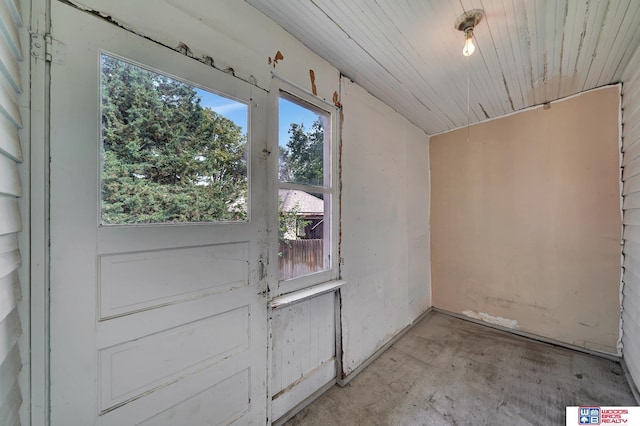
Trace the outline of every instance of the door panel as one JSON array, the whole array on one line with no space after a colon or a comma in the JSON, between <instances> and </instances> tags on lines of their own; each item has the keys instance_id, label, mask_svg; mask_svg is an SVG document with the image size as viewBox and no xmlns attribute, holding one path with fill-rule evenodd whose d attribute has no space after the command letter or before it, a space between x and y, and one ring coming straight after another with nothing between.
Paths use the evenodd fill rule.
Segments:
<instances>
[{"instance_id":1,"label":"door panel","mask_svg":"<svg viewBox=\"0 0 640 426\"><path fill-rule=\"evenodd\" d=\"M207 295L235 290L248 285L249 243L231 243L200 247L171 249L120 254L102 255L98 257L99 276L98 281L100 304L100 318L104 319L136 312ZM144 276L145 280L138 280L139 276Z\"/></svg>"},{"instance_id":2,"label":"door panel","mask_svg":"<svg viewBox=\"0 0 640 426\"><path fill-rule=\"evenodd\" d=\"M244 82L59 2L52 2L52 36L65 45L65 55L51 64L50 284L51 376L51 420L53 425L84 425L263 424L266 418L266 283L262 274L268 240L265 221L266 163L263 152L266 145L266 93ZM101 159L100 58L104 52L220 93L249 106L248 139L248 221L228 223L202 223L100 226L100 163Z\"/></svg>"}]
</instances>

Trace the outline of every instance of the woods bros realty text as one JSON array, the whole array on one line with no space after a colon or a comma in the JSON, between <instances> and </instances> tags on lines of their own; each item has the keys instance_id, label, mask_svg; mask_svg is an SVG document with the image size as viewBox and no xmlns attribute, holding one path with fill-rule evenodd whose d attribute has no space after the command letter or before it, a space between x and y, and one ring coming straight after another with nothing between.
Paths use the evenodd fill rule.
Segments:
<instances>
[{"instance_id":1,"label":"woods bros realty text","mask_svg":"<svg viewBox=\"0 0 640 426\"><path fill-rule=\"evenodd\" d=\"M566 425L592 425L615 424L640 425L640 407L609 407L587 406L582 406L578 407L567 407L566 414Z\"/></svg>"}]
</instances>

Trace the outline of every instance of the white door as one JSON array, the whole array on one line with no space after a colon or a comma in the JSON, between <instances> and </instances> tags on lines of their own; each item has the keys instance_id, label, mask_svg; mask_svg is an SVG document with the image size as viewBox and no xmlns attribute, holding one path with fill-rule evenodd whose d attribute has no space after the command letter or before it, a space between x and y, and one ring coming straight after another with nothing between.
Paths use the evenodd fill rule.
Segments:
<instances>
[{"instance_id":1,"label":"white door","mask_svg":"<svg viewBox=\"0 0 640 426\"><path fill-rule=\"evenodd\" d=\"M266 223L264 210L266 187L266 93L240 80L54 0L52 4L52 37L65 46L56 50L51 67L50 178L50 381L51 423L55 425L164 425L265 424L266 418L267 321L266 316ZM206 100L203 90L215 92L245 112L247 137L246 172L247 192L228 203L226 212L239 212L236 218L192 223L175 223L139 213L165 196L175 204L206 204L207 199L188 197L206 192L218 176L202 176L187 189L169 194L156 182L147 187L144 173L168 173L166 152L149 155L163 158L163 164L126 168L107 148L105 133L139 131L134 126L109 128L112 110L105 106L105 85L118 65L132 71L110 95L116 98L129 96L137 83L124 81L140 71L159 76L150 89L175 82L183 83ZM142 186L140 197L114 197L120 181ZM137 132L130 147L126 142L117 148L138 154L146 142ZM157 126L148 132L162 133L167 127L160 116L139 126ZM196 167L215 158L193 151L191 166ZM185 140L204 129L182 132ZM139 211L127 205L135 198ZM103 70L108 60L113 67L110 71ZM139 220L146 223L127 224L127 220ZM242 189L242 175L235 185ZM164 93L168 104L174 98ZM208 119L217 115L207 111Z\"/></svg>"}]
</instances>

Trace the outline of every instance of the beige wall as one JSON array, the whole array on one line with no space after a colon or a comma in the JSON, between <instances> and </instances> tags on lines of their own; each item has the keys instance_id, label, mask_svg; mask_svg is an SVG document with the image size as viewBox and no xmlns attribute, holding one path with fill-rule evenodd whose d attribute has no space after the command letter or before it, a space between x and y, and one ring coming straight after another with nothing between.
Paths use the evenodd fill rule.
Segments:
<instances>
[{"instance_id":1,"label":"beige wall","mask_svg":"<svg viewBox=\"0 0 640 426\"><path fill-rule=\"evenodd\" d=\"M432 297L434 306L587 348L615 353L619 332L620 249L621 235L619 172L619 87L615 86L586 93L570 99L552 104L550 109L539 108L470 127L470 141L467 141L467 128L432 137L430 143L432 197L431 204Z\"/></svg>"}]
</instances>

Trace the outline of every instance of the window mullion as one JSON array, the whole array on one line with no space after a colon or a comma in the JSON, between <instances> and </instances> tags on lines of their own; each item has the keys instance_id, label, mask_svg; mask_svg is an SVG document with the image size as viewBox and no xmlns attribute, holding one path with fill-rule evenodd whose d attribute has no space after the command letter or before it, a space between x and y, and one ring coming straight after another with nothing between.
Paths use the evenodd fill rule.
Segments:
<instances>
[{"instance_id":1,"label":"window mullion","mask_svg":"<svg viewBox=\"0 0 640 426\"><path fill-rule=\"evenodd\" d=\"M297 184L285 182L279 182L279 188L283 189L294 190L298 190L313 193L321 193L332 194L332 188L328 187L307 185L301 184Z\"/></svg>"}]
</instances>

